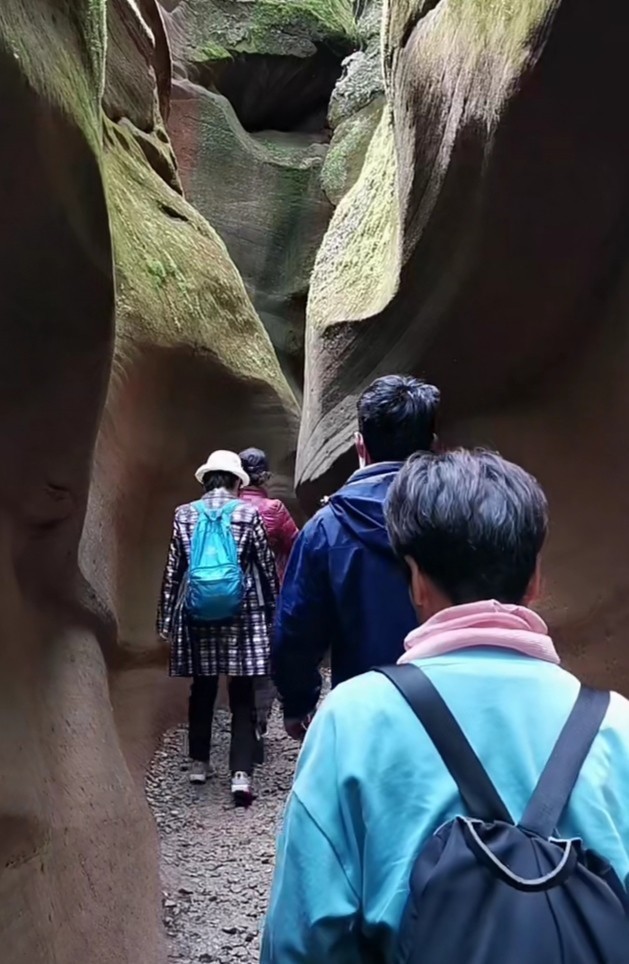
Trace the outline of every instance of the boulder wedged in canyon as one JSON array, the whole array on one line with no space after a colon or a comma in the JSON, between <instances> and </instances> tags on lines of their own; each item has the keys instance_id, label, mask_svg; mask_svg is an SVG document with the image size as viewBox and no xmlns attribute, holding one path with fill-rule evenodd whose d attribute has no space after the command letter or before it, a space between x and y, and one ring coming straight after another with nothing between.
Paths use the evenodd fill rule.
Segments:
<instances>
[{"instance_id":1,"label":"boulder wedged in canyon","mask_svg":"<svg viewBox=\"0 0 629 964\"><path fill-rule=\"evenodd\" d=\"M162 727L182 708L175 691L158 686L166 671L152 624L173 506L196 491L191 472L214 445L266 445L287 488L297 424L297 406L238 274L218 236L182 198L174 155L163 126L169 87L168 50L155 0L70 0L61 8L50 0L5 0L0 9L0 117L4 134L0 148L2 355L1 432L5 467L0 484L1 648L4 669L0 686L0 931L9 964L160 964L164 959L156 834L141 787L142 768Z\"/></svg>"},{"instance_id":2,"label":"boulder wedged in canyon","mask_svg":"<svg viewBox=\"0 0 629 964\"><path fill-rule=\"evenodd\" d=\"M175 63L172 101L168 129L174 144L187 197L219 232L236 264L294 390L300 394L303 377L305 307L313 261L332 214L332 202L323 189L321 173L331 134L327 121L328 102L342 73L344 56L355 49L359 35L350 0L295 0L289 3L261 0L246 4L225 0L181 0L167 4L165 17Z\"/></svg>"},{"instance_id":3,"label":"boulder wedged in canyon","mask_svg":"<svg viewBox=\"0 0 629 964\"><path fill-rule=\"evenodd\" d=\"M569 661L590 679L629 691L629 661L625 652L629 566L627 562L629 461L617 443L629 409L626 284L629 129L623 119L622 94L629 69L623 52L626 12L622 0L606 0L595 8L584 0L538 0L516 5L440 0L416 4L388 3L384 14L383 57L386 104L359 178L339 204L318 255L310 288L306 342L306 376L297 475L302 499L310 506L343 477L352 463L350 450L357 394L374 376L393 371L410 371L438 383L443 391L444 440L487 444L531 468L547 488L554 516L547 556L548 586L545 608Z\"/></svg>"},{"instance_id":4,"label":"boulder wedged in canyon","mask_svg":"<svg viewBox=\"0 0 629 964\"><path fill-rule=\"evenodd\" d=\"M239 0L160 0L174 29L182 61L204 67L224 61L230 62L237 55L293 57L303 59L315 56L319 45L336 45L342 48L357 38L353 0L256 0L244 3Z\"/></svg>"}]
</instances>

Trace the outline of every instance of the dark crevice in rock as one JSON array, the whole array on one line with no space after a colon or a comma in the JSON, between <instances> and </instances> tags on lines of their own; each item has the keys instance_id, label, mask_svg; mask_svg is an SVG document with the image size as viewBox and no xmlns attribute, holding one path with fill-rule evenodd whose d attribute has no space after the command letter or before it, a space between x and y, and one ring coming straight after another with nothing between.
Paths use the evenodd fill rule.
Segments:
<instances>
[{"instance_id":1,"label":"dark crevice in rock","mask_svg":"<svg viewBox=\"0 0 629 964\"><path fill-rule=\"evenodd\" d=\"M328 105L334 87L342 73L342 55L320 45L312 57L247 54L237 54L230 58L197 66L191 79L205 88L218 92L230 101L243 127L250 132L274 130L286 132L318 132L326 129Z\"/></svg>"},{"instance_id":2,"label":"dark crevice in rock","mask_svg":"<svg viewBox=\"0 0 629 964\"><path fill-rule=\"evenodd\" d=\"M416 19L410 18L400 40L400 47L403 48L407 45L417 25L429 15L443 0L425 0L425 1Z\"/></svg>"},{"instance_id":3,"label":"dark crevice in rock","mask_svg":"<svg viewBox=\"0 0 629 964\"><path fill-rule=\"evenodd\" d=\"M172 218L176 220L180 220L185 222L189 222L189 218L185 216L182 212L177 210L169 205L164 203L160 203L159 206L163 213Z\"/></svg>"}]
</instances>

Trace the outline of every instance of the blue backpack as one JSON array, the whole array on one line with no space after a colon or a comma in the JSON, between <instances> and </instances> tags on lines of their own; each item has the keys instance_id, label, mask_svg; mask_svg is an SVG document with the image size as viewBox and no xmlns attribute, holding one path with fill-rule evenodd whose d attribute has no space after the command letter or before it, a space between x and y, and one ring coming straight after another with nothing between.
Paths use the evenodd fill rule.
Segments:
<instances>
[{"instance_id":1,"label":"blue backpack","mask_svg":"<svg viewBox=\"0 0 629 964\"><path fill-rule=\"evenodd\" d=\"M627 892L608 862L578 841L557 838L556 828L609 705L609 694L583 687L520 822L516 825L444 700L425 674L413 665L380 670L395 685L417 715L455 781L471 818L460 816L440 827L419 853L411 873L410 896L402 919L394 960L395 964L625 964L629 959L629 902Z\"/></svg>"},{"instance_id":2,"label":"blue backpack","mask_svg":"<svg viewBox=\"0 0 629 964\"><path fill-rule=\"evenodd\" d=\"M189 575L185 603L186 610L194 621L213 622L229 620L238 615L241 610L244 592L243 575L239 564L237 548L231 526L232 515L240 503L236 499L212 510L203 500L194 504L200 514L191 539Z\"/></svg>"}]
</instances>

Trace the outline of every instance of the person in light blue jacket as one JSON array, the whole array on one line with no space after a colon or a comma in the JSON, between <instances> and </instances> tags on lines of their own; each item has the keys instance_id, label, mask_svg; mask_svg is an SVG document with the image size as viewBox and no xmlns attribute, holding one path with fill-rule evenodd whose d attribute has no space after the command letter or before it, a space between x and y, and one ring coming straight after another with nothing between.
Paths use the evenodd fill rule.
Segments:
<instances>
[{"instance_id":1,"label":"person in light blue jacket","mask_svg":"<svg viewBox=\"0 0 629 964\"><path fill-rule=\"evenodd\" d=\"M423 623L407 637L403 660L421 666L450 707L516 821L521 816L577 696L580 681L563 669L543 621L528 608L539 590L539 559L548 526L546 499L538 483L522 469L491 453L459 451L411 458L392 484L385 515L394 552L407 563L410 591ZM396 934L409 893L409 878L416 856L437 828L458 815L468 815L454 782L413 711L384 675L371 672L340 685L323 704L306 736L278 843L276 866L260 964L361 964L372 960L392 964ZM562 837L580 837L610 862L622 881L629 882L629 702L613 693L609 709L584 765L558 829Z\"/></svg>"}]
</instances>

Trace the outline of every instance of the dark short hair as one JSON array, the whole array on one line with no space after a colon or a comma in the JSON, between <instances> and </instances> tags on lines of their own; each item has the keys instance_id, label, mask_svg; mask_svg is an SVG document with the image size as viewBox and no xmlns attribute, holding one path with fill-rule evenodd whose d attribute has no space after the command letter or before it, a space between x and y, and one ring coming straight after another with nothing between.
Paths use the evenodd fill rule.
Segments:
<instances>
[{"instance_id":1,"label":"dark short hair","mask_svg":"<svg viewBox=\"0 0 629 964\"><path fill-rule=\"evenodd\" d=\"M419 568L455 605L487 599L514 604L522 603L548 530L548 508L546 498L538 482L523 469L492 452L458 450L440 454L415 455L399 472L390 489L385 510L389 538L398 558L413 558Z\"/></svg>"},{"instance_id":2,"label":"dark short hair","mask_svg":"<svg viewBox=\"0 0 629 964\"><path fill-rule=\"evenodd\" d=\"M252 484L258 485L264 481L269 473L269 463L265 452L259 448L250 447L240 453L240 457L244 470L249 476Z\"/></svg>"},{"instance_id":3,"label":"dark short hair","mask_svg":"<svg viewBox=\"0 0 629 964\"><path fill-rule=\"evenodd\" d=\"M436 387L412 376L390 375L377 379L363 392L358 401L358 425L371 460L375 462L388 461L403 461L415 452L430 449L434 438L437 412L440 401L440 392Z\"/></svg>"},{"instance_id":4,"label":"dark short hair","mask_svg":"<svg viewBox=\"0 0 629 964\"><path fill-rule=\"evenodd\" d=\"M240 483L240 479L231 473L219 471L212 471L205 474L203 478L203 486L206 492L209 492L217 489L224 488L230 490Z\"/></svg>"}]
</instances>

